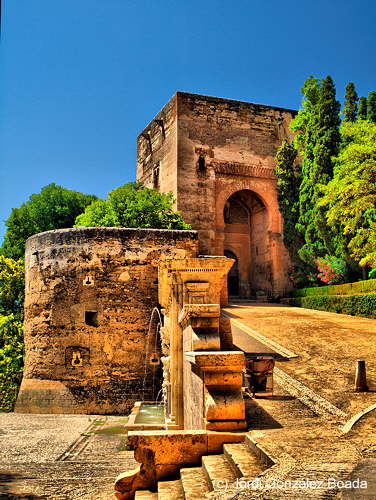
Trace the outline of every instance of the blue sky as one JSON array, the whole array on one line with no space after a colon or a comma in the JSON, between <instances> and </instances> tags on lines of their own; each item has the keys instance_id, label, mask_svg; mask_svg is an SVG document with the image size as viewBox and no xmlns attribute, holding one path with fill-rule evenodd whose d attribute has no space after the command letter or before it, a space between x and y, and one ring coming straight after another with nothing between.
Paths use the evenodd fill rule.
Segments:
<instances>
[{"instance_id":1,"label":"blue sky","mask_svg":"<svg viewBox=\"0 0 376 500\"><path fill-rule=\"evenodd\" d=\"M109 190L135 179L135 140L137 135L171 96L178 90L298 109L301 99L300 88L310 73L320 78L329 74L334 78L340 100L347 82L354 81L360 96L376 89L375 51L376 47L376 3L368 0L284 0L238 0L234 2L218 0L3 0L0 99L0 241L5 229L3 222L9 215L12 207L18 207L33 193L39 192L44 185L54 182L68 188L104 197Z\"/></svg>"}]
</instances>

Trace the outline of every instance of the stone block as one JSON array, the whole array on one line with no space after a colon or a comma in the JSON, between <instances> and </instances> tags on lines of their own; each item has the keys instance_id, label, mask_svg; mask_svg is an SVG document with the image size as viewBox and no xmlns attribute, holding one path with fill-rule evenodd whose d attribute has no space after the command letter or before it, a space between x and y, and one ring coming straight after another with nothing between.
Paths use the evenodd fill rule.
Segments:
<instances>
[{"instance_id":1,"label":"stone block","mask_svg":"<svg viewBox=\"0 0 376 500\"><path fill-rule=\"evenodd\" d=\"M231 420L245 420L245 406L241 390L235 391L212 391L205 389L205 417L207 421L213 421L220 420L218 421Z\"/></svg>"}]
</instances>

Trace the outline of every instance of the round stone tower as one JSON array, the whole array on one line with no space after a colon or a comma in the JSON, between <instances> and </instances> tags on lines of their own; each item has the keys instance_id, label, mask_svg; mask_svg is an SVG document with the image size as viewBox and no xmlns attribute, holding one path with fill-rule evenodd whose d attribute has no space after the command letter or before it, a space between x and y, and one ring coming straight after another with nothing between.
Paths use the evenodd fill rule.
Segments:
<instances>
[{"instance_id":1,"label":"round stone tower","mask_svg":"<svg viewBox=\"0 0 376 500\"><path fill-rule=\"evenodd\" d=\"M50 231L32 236L26 244L25 349L26 356L24 375L16 407L17 412L54 413L94 413L99 414L128 412L136 400L155 398L155 386L158 382L158 357L155 352L155 326L148 337L148 327L152 310L158 303L158 263L165 257L196 257L198 247L197 233L192 231L104 228L79 228Z\"/></svg>"}]
</instances>

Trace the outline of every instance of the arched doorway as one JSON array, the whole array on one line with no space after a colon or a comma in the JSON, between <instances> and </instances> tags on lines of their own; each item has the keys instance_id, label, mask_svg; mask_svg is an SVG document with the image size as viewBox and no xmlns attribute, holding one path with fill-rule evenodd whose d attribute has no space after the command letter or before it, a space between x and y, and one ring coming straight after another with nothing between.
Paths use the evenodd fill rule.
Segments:
<instances>
[{"instance_id":1,"label":"arched doorway","mask_svg":"<svg viewBox=\"0 0 376 500\"><path fill-rule=\"evenodd\" d=\"M231 251L225 249L224 254L224 255L229 258L234 259L235 261L229 273L228 274L228 295L231 296L235 296L235 297L239 296L239 278L238 259L236 255Z\"/></svg>"},{"instance_id":2,"label":"arched doorway","mask_svg":"<svg viewBox=\"0 0 376 500\"><path fill-rule=\"evenodd\" d=\"M272 291L272 270L268 230L268 213L263 201L252 191L244 189L233 193L227 200L224 207L224 254L232 253L235 257L237 265L236 270L238 274L238 296L243 297L250 297L262 294L270 295ZM235 274L230 285L235 287ZM229 295L236 295L231 292L229 288Z\"/></svg>"}]
</instances>

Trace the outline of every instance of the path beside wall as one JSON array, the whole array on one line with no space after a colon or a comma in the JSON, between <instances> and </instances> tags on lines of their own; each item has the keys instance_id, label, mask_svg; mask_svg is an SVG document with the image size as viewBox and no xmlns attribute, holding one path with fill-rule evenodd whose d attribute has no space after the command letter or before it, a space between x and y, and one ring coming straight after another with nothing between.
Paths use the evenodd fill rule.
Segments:
<instances>
[{"instance_id":1,"label":"path beside wall","mask_svg":"<svg viewBox=\"0 0 376 500\"><path fill-rule=\"evenodd\" d=\"M353 415L376 402L376 320L301 308L284 306L276 304L234 304L223 310L232 318L258 332L299 356L285 361L277 361L277 366L290 376L295 378L344 412ZM362 359L366 361L368 384L372 392L364 393L353 393L356 359Z\"/></svg>"}]
</instances>

